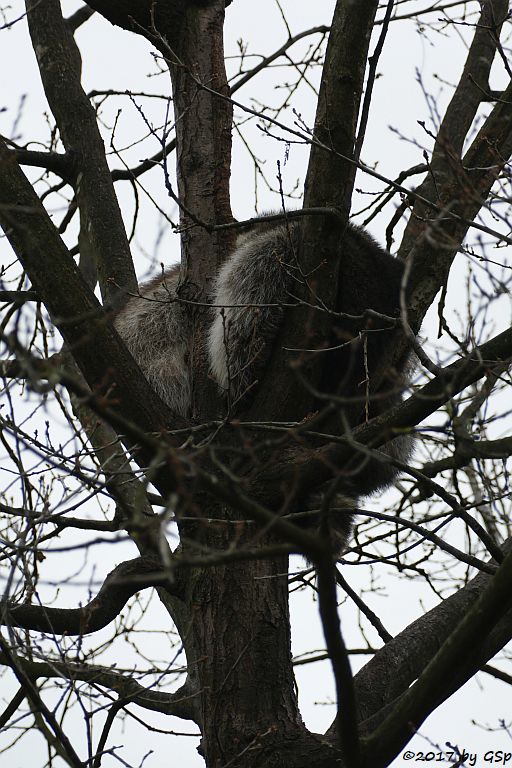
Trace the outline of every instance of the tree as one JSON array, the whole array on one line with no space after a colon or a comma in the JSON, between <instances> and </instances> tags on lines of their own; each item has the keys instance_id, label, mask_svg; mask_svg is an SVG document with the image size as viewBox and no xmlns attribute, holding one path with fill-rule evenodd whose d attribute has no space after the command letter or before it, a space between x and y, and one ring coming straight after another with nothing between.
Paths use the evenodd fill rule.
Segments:
<instances>
[{"instance_id":1,"label":"tree","mask_svg":"<svg viewBox=\"0 0 512 768\"><path fill-rule=\"evenodd\" d=\"M27 715L48 743L48 765L55 755L71 766L111 764L118 752L108 737L117 717L150 710L193 721L201 731L201 751L208 766L388 766L424 720L503 648L512 635L511 554L507 463L512 443L505 435L512 331L488 312L505 303L510 284L510 158L512 151L512 85L506 45L507 1L442 2L421 10L415 3L337 0L331 25L305 29L253 64L241 42L236 76L227 78L222 44L225 0L92 0L65 20L58 0L26 0L26 19L51 115L48 145L38 149L14 127L0 143L0 223L21 267L4 266L3 372L6 408L1 423L7 481L2 502L4 585L0 660L19 685L0 717L2 728ZM301 301L287 312L265 373L248 404L233 418L219 418L223 403L209 375L203 347L212 282L240 229L231 212L230 182L233 109L237 133L251 117L286 156L295 144L309 149L302 208L302 269L314 274L319 306L332 308L337 282L350 279L351 263L332 259L354 205L356 179L371 196L364 225L383 210L388 217L387 240L407 266L402 315L394 342L382 351L381 378L412 345L419 360L413 394L401 405L341 433L314 406L322 355L315 353L328 336L330 316ZM180 301L187 307L192 333L193 418L177 418L153 391L112 326L112 314L138 287L130 246L138 231L136 214L128 237L113 182L130 184L138 201L138 181L156 166L162 169L167 193L177 205L181 243ZM431 12L442 15L443 31L464 30L468 44L465 66L444 113L422 126L428 145L415 167L398 169L391 180L362 159L380 58L392 26L414 17L425 31L437 29ZM416 430L420 446L393 498L384 497L362 512L347 561L368 569L392 568L423 580L440 600L394 637L349 583L346 566L333 567L324 538L294 524L290 510L323 483L332 484L360 457L388 460L378 449L400 430ZM172 91L163 128L155 128L143 94L84 93L81 83L81 56L73 35L94 14L148 41L157 52L157 67L170 72ZM305 728L298 706L290 641L287 564L289 552L304 553L313 565L300 576L316 594L336 689L337 715L322 738ZM152 586L176 632L167 638L168 654L148 685L132 671L92 663L101 650L86 641L115 620L115 644L124 636L135 643L137 606ZM43 599L46 561L59 551L88 552L98 549L88 604L63 609ZM115 124L104 124L102 104L115 96L135 106L147 136L160 141L160 150L135 165L109 169L105 149L124 162ZM340 625L337 601L347 594L380 640L369 662L353 677ZM251 106L236 93L283 60L292 72L279 107ZM314 129L301 114L286 112L300 83L310 83L322 65ZM452 314L461 297L448 280L457 252L469 260L467 313ZM430 307L435 309L447 349L432 351L415 340ZM108 571L100 547L124 538L133 541L140 554ZM72 701L84 712L88 754L70 734L67 717ZM176 678L175 659L183 647L187 659L185 679L173 694L159 687ZM280 166L275 187L282 209L301 194L286 182ZM359 401L325 404L350 418ZM7 16L2 32L26 20ZM67 211L58 227L54 222L63 200ZM177 529L181 543L173 552L169 538ZM403 184L419 175L423 179L412 189ZM57 698L51 683L66 681ZM257 178L266 178L253 152ZM91 724L104 718L99 737Z\"/></svg>"}]
</instances>

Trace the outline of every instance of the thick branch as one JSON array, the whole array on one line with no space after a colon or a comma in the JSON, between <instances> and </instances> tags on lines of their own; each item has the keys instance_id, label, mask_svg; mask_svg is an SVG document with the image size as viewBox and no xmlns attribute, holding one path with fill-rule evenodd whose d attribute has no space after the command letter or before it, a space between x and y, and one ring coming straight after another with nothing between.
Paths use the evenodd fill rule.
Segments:
<instances>
[{"instance_id":1,"label":"thick branch","mask_svg":"<svg viewBox=\"0 0 512 768\"><path fill-rule=\"evenodd\" d=\"M469 226L466 222L474 220L488 196L493 185L512 154L512 82L504 93L504 99L496 104L460 164L456 173L452 173L446 181L438 187L439 197L437 201L447 212L446 217L436 213L421 203L417 203L414 208L408 233L415 231L417 240L408 257L410 261L409 296L409 323L414 330L418 329L426 311L441 286L445 285L452 261L467 233ZM450 213L456 214L459 218L451 217Z\"/></svg>"},{"instance_id":2,"label":"thick branch","mask_svg":"<svg viewBox=\"0 0 512 768\"><path fill-rule=\"evenodd\" d=\"M93 393L107 395L109 404L145 431L159 431L174 418L167 407L153 391L129 354L118 335L108 321L102 308L83 278L35 192L4 143L0 141L0 223L29 277L34 288L52 316L55 324L68 344Z\"/></svg>"},{"instance_id":3,"label":"thick branch","mask_svg":"<svg viewBox=\"0 0 512 768\"><path fill-rule=\"evenodd\" d=\"M366 765L386 766L389 762L409 740L412 731L416 730L430 713L443 701L466 679L477 671L482 664L480 649L482 639L504 618L508 618L509 638L512 633L510 614L512 610L512 592L509 587L512 576L512 551L510 551L494 576L483 586L477 599L457 624L420 676L417 682L403 695L398 703L366 744ZM461 666L465 671L461 676Z\"/></svg>"},{"instance_id":4,"label":"thick branch","mask_svg":"<svg viewBox=\"0 0 512 768\"><path fill-rule=\"evenodd\" d=\"M484 124L465 157L461 159L462 148L480 102L484 98L488 84L488 77L496 49L502 22L506 15L508 3L504 0L486 0L482 5L482 13L468 55L463 75L445 115L436 141L430 166L431 172L417 191L423 200L417 198L399 252L402 257L410 260L411 272L409 280L409 321L413 329L417 331L439 288L445 284L452 261L466 235L468 228L466 222L474 219L488 195L493 184L512 153L512 85L509 86ZM436 203L436 210L424 202L425 198ZM449 216L454 213L463 220L457 220ZM437 215L439 209L445 212L445 216Z\"/></svg>"},{"instance_id":5,"label":"thick branch","mask_svg":"<svg viewBox=\"0 0 512 768\"><path fill-rule=\"evenodd\" d=\"M442 121L433 154L429 165L431 173L435 176L450 164L450 157L460 158L465 140L479 107L489 88L489 76L496 51L502 25L508 14L508 0L482 0L481 5L481 13L476 25L472 42L465 62L464 69ZM426 182L432 186L432 177ZM434 194L434 188L429 191Z\"/></svg>"},{"instance_id":6,"label":"thick branch","mask_svg":"<svg viewBox=\"0 0 512 768\"><path fill-rule=\"evenodd\" d=\"M152 558L136 558L119 565L108 575L96 597L83 607L71 609L55 608L29 604L15 605L7 601L0 601L0 623L53 634L82 635L93 633L106 626L118 616L130 597L144 588L164 585L172 591L178 591L176 584L171 585L168 574L164 573L159 562Z\"/></svg>"},{"instance_id":7,"label":"thick branch","mask_svg":"<svg viewBox=\"0 0 512 768\"><path fill-rule=\"evenodd\" d=\"M59 0L27 0L26 4L30 34L37 59L46 96L55 119L68 156L73 161L77 196L81 216L96 256L101 290L104 299L110 299L119 294L119 289L135 291L137 283L126 234L110 171L107 164L104 147L97 125L95 112L80 83L81 67L80 54L69 27L62 16Z\"/></svg>"},{"instance_id":8,"label":"thick branch","mask_svg":"<svg viewBox=\"0 0 512 768\"><path fill-rule=\"evenodd\" d=\"M393 702L399 698L419 676L453 630L470 609L492 580L492 576L480 572L469 583L412 623L387 643L355 676L356 693L359 710L358 718L362 725L363 732L370 733L383 718L383 713L389 713ZM498 652L512 635L512 615L509 611L493 632L484 632L485 641L479 644L479 651L471 654L462 654L456 667L468 679L477 671L478 667ZM334 723L330 731L333 735Z\"/></svg>"},{"instance_id":9,"label":"thick branch","mask_svg":"<svg viewBox=\"0 0 512 768\"><path fill-rule=\"evenodd\" d=\"M66 22L72 34L94 14L94 10L86 5L84 5L81 7L70 16L66 18Z\"/></svg>"},{"instance_id":10,"label":"thick branch","mask_svg":"<svg viewBox=\"0 0 512 768\"><path fill-rule=\"evenodd\" d=\"M173 190L167 176L168 193L180 204L182 231L182 267L183 297L199 303L190 305L191 339L190 349L193 415L200 418L217 407L218 393L209 376L203 342L208 315L200 305L206 300L221 261L233 248L235 232L229 229L209 231L199 223L224 223L232 220L229 191L231 150L232 106L225 72L223 46L224 0L169 0L121 0L92 0L90 5L114 23L146 37L162 52L169 66L173 85L174 118L176 126L177 191Z\"/></svg>"},{"instance_id":11,"label":"thick branch","mask_svg":"<svg viewBox=\"0 0 512 768\"><path fill-rule=\"evenodd\" d=\"M346 279L351 267L342 258L333 258L343 253L342 236L349 213L356 168L347 158L353 159L356 129L371 32L379 0L338 0L334 13L326 54L315 119L314 136L304 190L304 208L321 207L337 209L342 213L338 220L334 217L306 217L303 226L303 247L298 256L304 275L315 275L310 280L313 293L328 307L335 308L339 282ZM294 374L290 364L294 360L283 349L321 348L329 337L331 322L330 313L318 312L306 306L299 306L286 313L285 321L274 343L273 352L264 380L258 390L251 412L253 417L264 420L288 420L310 411L312 403L311 394ZM323 361L321 355L313 355L300 361L301 376L312 382L318 381ZM306 295L308 302L312 302L312 295Z\"/></svg>"},{"instance_id":12,"label":"thick branch","mask_svg":"<svg viewBox=\"0 0 512 768\"><path fill-rule=\"evenodd\" d=\"M488 89L490 71L495 54L502 22L506 15L508 6L508 0L486 0L482 5L482 10L465 63L463 73L445 113L439 131L430 162L430 173L416 191L420 195L429 200L436 200L438 188L446 178L453 174L459 166L463 145L478 108ZM423 203L417 200L403 238L400 251L401 255L407 254L421 230L421 223L427 209Z\"/></svg>"},{"instance_id":13,"label":"thick branch","mask_svg":"<svg viewBox=\"0 0 512 768\"><path fill-rule=\"evenodd\" d=\"M68 183L72 184L76 176L72 161L67 155L55 152L44 152L15 147L12 151L21 165L43 168L55 174Z\"/></svg>"},{"instance_id":14,"label":"thick branch","mask_svg":"<svg viewBox=\"0 0 512 768\"><path fill-rule=\"evenodd\" d=\"M36 292L31 290L0 290L0 302L12 303L17 306L20 306L26 302L31 301L37 301L38 297Z\"/></svg>"},{"instance_id":15,"label":"thick branch","mask_svg":"<svg viewBox=\"0 0 512 768\"><path fill-rule=\"evenodd\" d=\"M97 686L105 687L114 692L128 704L132 703L145 709L190 720L197 721L192 700L193 695L186 682L176 693L168 693L146 688L129 676L105 667L72 663L68 661L63 662L56 659L46 662L41 662L18 658L19 664L23 666L23 671L31 680L35 681L40 678L59 678L89 682ZM0 653L0 663L6 662Z\"/></svg>"},{"instance_id":16,"label":"thick branch","mask_svg":"<svg viewBox=\"0 0 512 768\"><path fill-rule=\"evenodd\" d=\"M219 266L233 247L236 235L233 229L207 230L197 224L197 220L221 224L232 221L229 186L231 163L231 134L233 113L225 69L223 44L224 0L212 0L205 9L188 8L182 19L179 41L173 46L166 45L170 32L167 27L157 26L159 36L155 41L166 57L172 80L176 130L176 170L182 229L181 280L185 283L186 297L202 302L208 301ZM209 374L208 362L204 353L204 343L210 318L208 311L198 305L189 305L189 313L192 329L190 350L193 415L201 419L218 409L218 392Z\"/></svg>"},{"instance_id":17,"label":"thick branch","mask_svg":"<svg viewBox=\"0 0 512 768\"><path fill-rule=\"evenodd\" d=\"M327 49L315 120L314 136L321 144L334 150L337 155L327 152L316 144L312 146L305 186L304 207L320 206L337 208L348 217L356 168L345 161L343 157L352 157L370 39L379 0L361 0L357 3L347 0L338 0L335 9ZM322 229L322 238L316 237L315 243L321 242L326 233ZM323 226L324 222L316 222L316 225Z\"/></svg>"}]
</instances>

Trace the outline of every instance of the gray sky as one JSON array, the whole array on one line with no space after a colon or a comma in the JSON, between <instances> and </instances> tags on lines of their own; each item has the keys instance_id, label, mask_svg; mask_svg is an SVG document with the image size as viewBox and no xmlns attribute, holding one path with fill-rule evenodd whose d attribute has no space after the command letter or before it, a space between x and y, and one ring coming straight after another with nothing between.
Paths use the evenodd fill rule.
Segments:
<instances>
[{"instance_id":1,"label":"gray sky","mask_svg":"<svg viewBox=\"0 0 512 768\"><path fill-rule=\"evenodd\" d=\"M464 28L422 35L414 22L392 25L379 68L363 160L391 179L402 169L423 161L422 150L432 145L426 129L436 132L436 108L441 114L461 70L465 53ZM481 674L428 719L407 749L439 752L447 741L480 756L476 765L485 766L483 754L492 749L512 750L512 742L503 731L494 734L483 730L482 725L497 727L500 718L512 718L507 686ZM151 47L144 40L116 28L99 17L88 22L76 36L84 55L83 81L87 91L96 88L169 93L167 74L159 74ZM0 132L10 135L21 96L26 98L17 129L22 141L30 136L44 142L48 135L44 96L23 20L10 29L1 31L0 72L14 74L2 77ZM178 257L178 238L156 213L148 193L173 221L177 221L176 208L166 194L160 167L141 179L141 215L134 243L140 277L156 272L160 261L167 263ZM247 54L270 53L284 42L288 34L275 0L235 0L227 12L226 51L229 56L238 56L237 40L243 38L248 44ZM377 592L365 596L391 632L397 632L425 610L436 604L436 598L417 583L380 569ZM125 732L119 732L112 742L129 744L123 756L134 766L150 748L155 751L145 764L148 768L163 768L172 765L188 768L204 765L195 752L195 740L149 733L130 721ZM307 163L307 147L279 142L259 129L255 119L243 129L269 180L275 187L278 159L281 164L285 189L293 189L298 179L296 206L300 205L300 190ZM311 729L320 732L330 724L334 715L332 678L328 661L298 668L297 676L304 720ZM255 203L260 212L279 206L279 201L258 178L255 196L254 165L242 141L235 139L232 182L234 215L243 219L253 214ZM291 599L293 622L293 648L296 653L325 648L316 605L305 591L294 593ZM290 23L292 34L315 25L329 23L334 3L330 0L282 0L281 6ZM119 150L145 131L136 105L126 99L107 104L102 115L109 128L117 118L115 145ZM256 110L259 103L278 103L282 95L275 88L284 70L276 67L235 94L238 101ZM278 119L292 127L299 119L311 127L315 109L312 87L306 81L297 89L290 106ZM357 613L348 602L339 608L343 630L348 647L362 647ZM42 745L38 736L23 739L6 760L9 768L30 764L32 751ZM134 99L157 128L165 123L166 102ZM127 164L134 164L148 153L158 151L158 140L153 137L121 153ZM365 191L355 196L354 211L368 204L368 192L380 189L374 181L360 175L356 186ZM361 567L346 567L344 574L352 585L363 591L368 589L368 573ZM133 549L125 545L123 549L102 547L102 569L133 553ZM177 720L136 712L161 728L183 731L187 726ZM133 211L133 197L128 186L117 186L128 223ZM371 232L383 243L390 207L371 224ZM105 662L128 664L123 658L123 643L118 639L114 648L105 649ZM148 633L160 618L155 600L142 625ZM152 639L149 633L146 640L159 658L165 658L165 638ZM60 590L57 605L74 605L78 595L74 590ZM458 260L452 278L462 286L466 272L465 259ZM76 713L77 750L84 744L81 712ZM0 241L0 260L4 263L10 258L4 242ZM67 15L81 4L64 0L63 9ZM13 0L11 18L23 9L23 2ZM65 237L70 246L76 241L76 230L73 226ZM453 314L465 294L454 292ZM64 200L61 211L54 209L54 217L59 221L65 210ZM111 156L111 167L122 167L119 158ZM365 657L354 657L354 669L364 663ZM368 642L378 642L372 630L367 630ZM428 337L432 326L428 320L424 332ZM0 749L9 742L0 734ZM497 67L495 88L500 84L500 73ZM403 758L398 758L393 765L403 765ZM497 326L509 318L496 318ZM105 760L107 768L117 763ZM244 111L235 109L239 119Z\"/></svg>"}]
</instances>

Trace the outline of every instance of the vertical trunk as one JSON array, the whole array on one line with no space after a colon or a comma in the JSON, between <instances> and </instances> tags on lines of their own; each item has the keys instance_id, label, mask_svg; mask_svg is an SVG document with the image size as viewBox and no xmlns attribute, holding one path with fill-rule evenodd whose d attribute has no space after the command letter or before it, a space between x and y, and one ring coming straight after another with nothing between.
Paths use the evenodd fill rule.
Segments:
<instances>
[{"instance_id":1,"label":"vertical trunk","mask_svg":"<svg viewBox=\"0 0 512 768\"><path fill-rule=\"evenodd\" d=\"M196 661L200 688L203 729L202 749L208 768L227 765L245 750L257 752L265 751L278 735L281 745L286 738L292 739L304 732L298 706L291 657L288 597L287 556L238 562L196 571L189 584L188 602L191 607L193 643L198 653ZM210 546L219 551L232 546L234 534L237 539L237 551L253 545L254 526L242 523L221 524L213 531L210 523L208 539ZM253 764L249 759L239 764Z\"/></svg>"},{"instance_id":2,"label":"vertical trunk","mask_svg":"<svg viewBox=\"0 0 512 768\"><path fill-rule=\"evenodd\" d=\"M214 568L198 569L191 577L187 599L192 615L191 634L197 657L188 661L197 664L203 725L202 750L209 768L226 765L248 747L257 751L277 733L282 736L302 730L291 661L287 574L287 557L231 563ZM186 10L172 54L168 54L173 87L177 140L177 173L179 198L182 205L182 278L185 282L186 298L201 302L208 298L210 285L223 259L232 247L235 235L233 231L210 232L196 222L194 217L207 224L231 221L229 192L232 110L224 66L223 39L224 4L222 0L206 8ZM227 551L236 539L237 551L254 544L254 526L234 522L231 511L217 508L207 513L213 517L227 519L225 523L194 526L193 541L200 540L209 551ZM202 326L207 318L204 311L196 307L190 312L194 330L191 354L191 370L194 376L194 416L211 416L215 395L211 392L206 363L201 357ZM197 505L203 510L210 508L207 499Z\"/></svg>"},{"instance_id":3,"label":"vertical trunk","mask_svg":"<svg viewBox=\"0 0 512 768\"><path fill-rule=\"evenodd\" d=\"M209 312L199 305L208 301L213 280L223 259L233 247L235 235L233 230L211 232L199 223L212 224L226 223L232 220L229 192L231 149L232 110L224 63L223 36L224 0L217 0L208 8L189 8L184 14L175 48L166 52L172 79L177 142L177 176L179 200L183 207L180 213L182 228L182 255L181 278L185 284L180 295L184 299L199 303L191 306L190 317L193 329L190 362L193 397L193 415L198 418L211 416L215 412L216 390L208 376L208 368L204 353L204 326Z\"/></svg>"}]
</instances>

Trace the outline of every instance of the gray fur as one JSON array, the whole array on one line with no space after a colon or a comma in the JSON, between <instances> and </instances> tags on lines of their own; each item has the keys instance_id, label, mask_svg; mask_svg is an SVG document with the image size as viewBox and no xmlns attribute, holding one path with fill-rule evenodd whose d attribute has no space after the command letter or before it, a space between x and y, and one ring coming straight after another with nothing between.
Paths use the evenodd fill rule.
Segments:
<instances>
[{"instance_id":1,"label":"gray fur","mask_svg":"<svg viewBox=\"0 0 512 768\"><path fill-rule=\"evenodd\" d=\"M115 326L132 355L155 390L171 409L179 415L185 417L189 414L191 394L188 360L188 348L187 321L184 308L176 298L176 291L179 275L179 269L175 267L139 288L139 295L130 297L124 306L114 319Z\"/></svg>"},{"instance_id":2,"label":"gray fur","mask_svg":"<svg viewBox=\"0 0 512 768\"><path fill-rule=\"evenodd\" d=\"M254 388L263 372L286 306L294 303L300 276L296 261L301 227L296 220L282 224L259 225L256 231L241 235L232 254L219 272L213 296L215 315L208 337L208 349L211 371L233 410ZM337 311L360 316L368 309L390 316L399 315L399 294L402 266L385 251L364 231L349 225L344 237L341 257L350 263L350 283L340 286ZM329 346L344 346L342 351L326 355L326 368L321 387L326 394L337 393L365 400L366 388L358 385L364 380L368 366L370 381L373 369L379 362L382 346L392 339L393 330L373 328L365 351L366 361L363 365L363 345L355 343L349 349L344 343L351 339L357 340L365 322L341 320L335 324ZM389 486L398 474L393 465L361 455L356 456L345 477L336 479L338 489L326 514L332 548L338 556L345 549L358 497L370 495ZM375 416L401 401L409 367L408 359L401 362L402 370L390 372L376 392L370 394L369 417ZM380 450L392 459L407 460L412 450L412 437L406 433L385 444ZM304 528L318 526L318 514L304 512L296 518ZM306 509L319 508L324 494L330 487L327 483L323 493L321 489L305 502ZM345 431L341 421L339 431Z\"/></svg>"},{"instance_id":3,"label":"gray fur","mask_svg":"<svg viewBox=\"0 0 512 768\"><path fill-rule=\"evenodd\" d=\"M269 355L272 343L283 317L283 304L292 302L291 291L294 280L297 229L278 225L267 230L259 226L256 232L239 235L234 252L220 270L214 289L215 316L208 337L208 351L211 372L221 388L234 404L250 390Z\"/></svg>"},{"instance_id":4,"label":"gray fur","mask_svg":"<svg viewBox=\"0 0 512 768\"><path fill-rule=\"evenodd\" d=\"M210 371L226 398L232 414L250 396L263 372L287 305L294 304L300 277L296 259L301 229L297 221L280 224L267 223L239 236L236 247L219 272L212 297L213 317L207 340ZM179 270L174 268L140 288L140 296L131 297L115 319L116 328L151 384L173 411L186 417L191 411L191 392L188 362L188 326L184 308L176 297ZM339 291L337 311L361 316L368 308L389 316L398 316L398 299L402 267L365 232L349 225L344 237L341 256L349 266L348 276ZM369 368L369 376L381 358L382 349L393 337L389 327L372 328L365 351L365 367L362 361L362 344L354 343L349 347L344 343L364 333L366 320L358 322L341 319L334 322L329 346L339 346L341 351L325 354L326 365L320 388L326 393L360 398L363 407L366 391L360 384ZM338 556L344 551L359 497L369 495L390 485L398 473L391 465L362 456L355 458L345 477L336 479L338 492L326 512L331 546ZM369 400L370 418L401 401L408 374L408 361L404 359L398 372L391 372ZM317 527L323 498L330 484L310 496L297 520L302 527ZM405 435L396 438L380 449L390 457L405 460L411 454L411 436ZM341 419L337 431L343 432Z\"/></svg>"}]
</instances>

